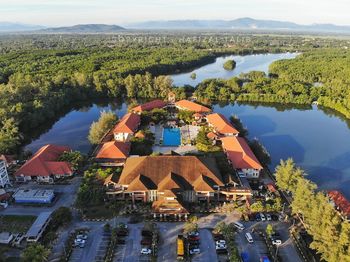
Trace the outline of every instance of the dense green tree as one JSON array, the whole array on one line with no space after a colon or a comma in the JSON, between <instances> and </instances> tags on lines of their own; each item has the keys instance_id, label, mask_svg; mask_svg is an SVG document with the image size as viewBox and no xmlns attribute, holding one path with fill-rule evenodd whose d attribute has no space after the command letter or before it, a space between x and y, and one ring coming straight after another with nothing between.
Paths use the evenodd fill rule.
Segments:
<instances>
[{"instance_id":1,"label":"dense green tree","mask_svg":"<svg viewBox=\"0 0 350 262\"><path fill-rule=\"evenodd\" d=\"M86 157L80 152L78 151L66 151L59 157L58 161L65 161L69 162L72 166L74 170L77 170L82 167Z\"/></svg>"},{"instance_id":2,"label":"dense green tree","mask_svg":"<svg viewBox=\"0 0 350 262\"><path fill-rule=\"evenodd\" d=\"M227 60L223 65L223 67L226 71L227 70L231 71L235 69L236 65L236 62L234 60L230 59L231 60Z\"/></svg>"},{"instance_id":3,"label":"dense green tree","mask_svg":"<svg viewBox=\"0 0 350 262\"><path fill-rule=\"evenodd\" d=\"M50 255L50 250L46 248L43 245L36 243L32 244L29 244L24 250L22 254L22 260L25 262L43 262L48 261L49 253Z\"/></svg>"},{"instance_id":4,"label":"dense green tree","mask_svg":"<svg viewBox=\"0 0 350 262\"><path fill-rule=\"evenodd\" d=\"M51 223L57 228L63 225L66 225L70 223L72 219L72 213L69 207L59 207L53 212L51 217L52 217Z\"/></svg>"},{"instance_id":5,"label":"dense green tree","mask_svg":"<svg viewBox=\"0 0 350 262\"><path fill-rule=\"evenodd\" d=\"M13 118L9 118L11 119L7 119L2 123L0 131L0 152L5 153L12 153L20 143L20 135L18 127Z\"/></svg>"},{"instance_id":6,"label":"dense green tree","mask_svg":"<svg viewBox=\"0 0 350 262\"><path fill-rule=\"evenodd\" d=\"M104 135L115 125L118 119L115 113L102 111L100 117L98 121L91 124L89 133L88 138L91 144L99 144Z\"/></svg>"}]
</instances>

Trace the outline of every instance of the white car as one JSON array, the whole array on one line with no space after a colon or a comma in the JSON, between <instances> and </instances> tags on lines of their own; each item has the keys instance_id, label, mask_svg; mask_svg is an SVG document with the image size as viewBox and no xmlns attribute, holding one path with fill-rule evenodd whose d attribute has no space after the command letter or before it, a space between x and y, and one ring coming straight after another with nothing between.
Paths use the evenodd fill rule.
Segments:
<instances>
[{"instance_id":1,"label":"white car","mask_svg":"<svg viewBox=\"0 0 350 262\"><path fill-rule=\"evenodd\" d=\"M282 243L283 242L279 239L273 239L272 242L273 245L281 245Z\"/></svg>"},{"instance_id":2,"label":"white car","mask_svg":"<svg viewBox=\"0 0 350 262\"><path fill-rule=\"evenodd\" d=\"M141 254L147 255L151 254L152 250L151 252L151 249L147 248L142 248L141 250Z\"/></svg>"},{"instance_id":3,"label":"white car","mask_svg":"<svg viewBox=\"0 0 350 262\"><path fill-rule=\"evenodd\" d=\"M86 239L88 238L87 235L83 234L80 234L76 236L76 239L88 240Z\"/></svg>"},{"instance_id":4,"label":"white car","mask_svg":"<svg viewBox=\"0 0 350 262\"><path fill-rule=\"evenodd\" d=\"M196 254L200 254L200 249L198 248L193 248L195 249L190 249L190 253L191 255Z\"/></svg>"},{"instance_id":5,"label":"white car","mask_svg":"<svg viewBox=\"0 0 350 262\"><path fill-rule=\"evenodd\" d=\"M216 250L222 249L226 249L227 248L226 244L216 244Z\"/></svg>"},{"instance_id":6,"label":"white car","mask_svg":"<svg viewBox=\"0 0 350 262\"><path fill-rule=\"evenodd\" d=\"M267 221L271 221L272 219L270 214L266 214L266 219Z\"/></svg>"},{"instance_id":7,"label":"white car","mask_svg":"<svg viewBox=\"0 0 350 262\"><path fill-rule=\"evenodd\" d=\"M75 239L74 242L74 246L78 246L82 248L85 246L86 240L80 239Z\"/></svg>"},{"instance_id":8,"label":"white car","mask_svg":"<svg viewBox=\"0 0 350 262\"><path fill-rule=\"evenodd\" d=\"M187 235L192 236L199 236L199 232L198 231L194 231L192 232L191 232Z\"/></svg>"},{"instance_id":9,"label":"white car","mask_svg":"<svg viewBox=\"0 0 350 262\"><path fill-rule=\"evenodd\" d=\"M218 240L217 242L216 240L216 245L226 245L226 241L224 240Z\"/></svg>"},{"instance_id":10,"label":"white car","mask_svg":"<svg viewBox=\"0 0 350 262\"><path fill-rule=\"evenodd\" d=\"M262 221L266 221L265 215L262 213L260 213L261 222Z\"/></svg>"}]
</instances>

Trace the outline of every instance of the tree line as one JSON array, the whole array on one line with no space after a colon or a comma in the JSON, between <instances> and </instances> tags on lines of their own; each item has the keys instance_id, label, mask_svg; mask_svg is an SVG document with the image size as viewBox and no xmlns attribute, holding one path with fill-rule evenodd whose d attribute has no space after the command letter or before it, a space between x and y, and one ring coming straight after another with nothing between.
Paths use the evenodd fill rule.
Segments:
<instances>
[{"instance_id":1,"label":"tree line","mask_svg":"<svg viewBox=\"0 0 350 262\"><path fill-rule=\"evenodd\" d=\"M350 225L349 221L343 220L329 200L323 191L319 191L316 185L307 179L303 170L296 166L291 158L285 161L281 161L280 165L276 167L275 175L277 181L277 185L280 189L290 193L292 196L291 209L292 207L292 213L297 214L301 217L308 233L312 236L313 240L310 247L318 252L325 261L333 262L340 261L350 261Z\"/></svg>"}]
</instances>

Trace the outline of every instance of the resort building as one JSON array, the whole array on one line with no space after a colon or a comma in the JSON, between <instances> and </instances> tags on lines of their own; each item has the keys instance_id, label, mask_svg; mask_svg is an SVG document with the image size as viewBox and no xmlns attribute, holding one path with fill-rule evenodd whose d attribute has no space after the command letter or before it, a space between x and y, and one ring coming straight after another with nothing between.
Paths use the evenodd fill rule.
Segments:
<instances>
[{"instance_id":1,"label":"resort building","mask_svg":"<svg viewBox=\"0 0 350 262\"><path fill-rule=\"evenodd\" d=\"M139 105L131 109L133 110L130 110L134 113L136 113L140 114L145 111L150 111L157 108L158 109L159 109L163 108L167 106L167 103L162 100L154 100L147 103Z\"/></svg>"},{"instance_id":2,"label":"resort building","mask_svg":"<svg viewBox=\"0 0 350 262\"><path fill-rule=\"evenodd\" d=\"M6 164L6 162L2 160L0 160L0 187L5 187L6 185L10 185L9 177L8 174Z\"/></svg>"},{"instance_id":3,"label":"resort building","mask_svg":"<svg viewBox=\"0 0 350 262\"><path fill-rule=\"evenodd\" d=\"M181 100L175 103L176 108L181 109L179 110L184 110L191 111L197 113L208 113L212 110L206 107L191 101L187 100Z\"/></svg>"},{"instance_id":4,"label":"resort building","mask_svg":"<svg viewBox=\"0 0 350 262\"><path fill-rule=\"evenodd\" d=\"M102 166L120 166L124 164L126 160L126 159L129 155L130 147L130 143L126 142L112 141L102 144L96 155L95 160L97 162Z\"/></svg>"},{"instance_id":5,"label":"resort building","mask_svg":"<svg viewBox=\"0 0 350 262\"><path fill-rule=\"evenodd\" d=\"M71 167L70 163L62 161L58 161L58 159L64 152L72 150L68 147L64 146L59 146L50 144L42 147L20 168L14 174L18 182L24 182L34 180L41 182L53 183L55 178L60 178L74 175Z\"/></svg>"},{"instance_id":6,"label":"resort building","mask_svg":"<svg viewBox=\"0 0 350 262\"><path fill-rule=\"evenodd\" d=\"M16 203L22 203L29 204L27 203L34 204L48 204L52 202L55 196L55 195L53 190L35 190L23 189L19 189L14 193L12 197L13 197Z\"/></svg>"},{"instance_id":7,"label":"resort building","mask_svg":"<svg viewBox=\"0 0 350 262\"><path fill-rule=\"evenodd\" d=\"M341 216L346 220L350 220L350 203L346 198L340 191L334 190L328 192L328 195L331 200L332 203L338 211Z\"/></svg>"},{"instance_id":8,"label":"resort building","mask_svg":"<svg viewBox=\"0 0 350 262\"><path fill-rule=\"evenodd\" d=\"M249 178L258 178L260 173L263 168L250 148L247 143L245 139L241 137L231 136L226 137L221 138L223 148L226 154L229 161L238 174L239 176L243 176Z\"/></svg>"},{"instance_id":9,"label":"resort building","mask_svg":"<svg viewBox=\"0 0 350 262\"><path fill-rule=\"evenodd\" d=\"M215 133L219 136L237 136L239 133L239 131L234 128L229 122L222 114L214 113L206 116L206 117L209 127L212 127L214 132Z\"/></svg>"},{"instance_id":10,"label":"resort building","mask_svg":"<svg viewBox=\"0 0 350 262\"><path fill-rule=\"evenodd\" d=\"M6 155L2 154L4 155L0 155L0 162L2 159L5 163L7 168L9 168L11 166L16 164L16 161L12 155Z\"/></svg>"},{"instance_id":11,"label":"resort building","mask_svg":"<svg viewBox=\"0 0 350 262\"><path fill-rule=\"evenodd\" d=\"M129 113L125 115L124 116L114 128L113 130L114 138L116 141L127 142L131 139L137 130L140 124L140 115L133 113Z\"/></svg>"},{"instance_id":12,"label":"resort building","mask_svg":"<svg viewBox=\"0 0 350 262\"><path fill-rule=\"evenodd\" d=\"M167 215L178 215L187 214L186 204L200 201L204 202L234 200L238 197L244 199L251 194L250 190L225 188L223 180L216 164L215 159L206 157L186 156L145 156L141 157L133 157L127 159L120 177L116 176L112 176L105 180L108 195L117 199L129 199L133 202L152 202L154 216Z\"/></svg>"}]
</instances>

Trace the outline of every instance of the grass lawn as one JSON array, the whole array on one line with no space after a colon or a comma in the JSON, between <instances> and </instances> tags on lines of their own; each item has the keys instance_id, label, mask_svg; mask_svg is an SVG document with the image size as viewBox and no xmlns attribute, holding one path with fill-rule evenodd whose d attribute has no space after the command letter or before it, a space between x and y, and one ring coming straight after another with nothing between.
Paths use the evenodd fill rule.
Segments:
<instances>
[{"instance_id":1,"label":"grass lawn","mask_svg":"<svg viewBox=\"0 0 350 262\"><path fill-rule=\"evenodd\" d=\"M36 216L23 216L7 215L5 216L0 216L0 232L23 233L26 233L36 219Z\"/></svg>"},{"instance_id":2,"label":"grass lawn","mask_svg":"<svg viewBox=\"0 0 350 262\"><path fill-rule=\"evenodd\" d=\"M105 205L100 205L102 206L96 206L85 208L83 211L84 216L89 219L106 218L111 218L113 217L113 213L111 209L106 208Z\"/></svg>"}]
</instances>

